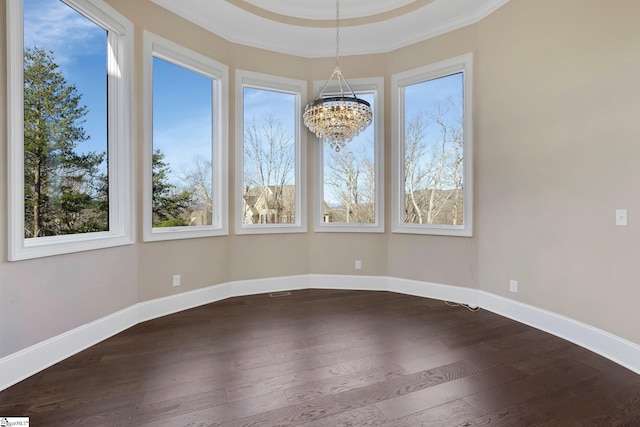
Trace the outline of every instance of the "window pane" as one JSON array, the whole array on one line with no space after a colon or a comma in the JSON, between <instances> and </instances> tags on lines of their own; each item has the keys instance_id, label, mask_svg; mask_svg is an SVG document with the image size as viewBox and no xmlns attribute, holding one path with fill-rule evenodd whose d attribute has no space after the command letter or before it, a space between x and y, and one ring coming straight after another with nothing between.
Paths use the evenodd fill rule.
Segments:
<instances>
[{"instance_id":1,"label":"window pane","mask_svg":"<svg viewBox=\"0 0 640 427\"><path fill-rule=\"evenodd\" d=\"M202 226L212 225L212 217L214 196L212 192L212 122L213 82L211 78L159 58L153 57L153 99L152 220L153 227Z\"/></svg>"},{"instance_id":2,"label":"window pane","mask_svg":"<svg viewBox=\"0 0 640 427\"><path fill-rule=\"evenodd\" d=\"M458 73L404 87L404 205L405 223L418 224L463 225L464 181L463 84L463 72Z\"/></svg>"},{"instance_id":3,"label":"window pane","mask_svg":"<svg viewBox=\"0 0 640 427\"><path fill-rule=\"evenodd\" d=\"M323 193L324 197L322 218L324 223L375 223L376 184L375 169L375 122L374 122L350 142L341 151L337 152L328 146L323 147L324 174L323 181ZM374 93L357 93L358 97L370 103L374 110ZM375 110L373 116L375 120Z\"/></svg>"},{"instance_id":4,"label":"window pane","mask_svg":"<svg viewBox=\"0 0 640 427\"><path fill-rule=\"evenodd\" d=\"M109 229L108 175L107 170L107 31L60 1L50 0L24 0L24 7L24 216L24 236L28 238L105 231Z\"/></svg>"},{"instance_id":5,"label":"window pane","mask_svg":"<svg viewBox=\"0 0 640 427\"><path fill-rule=\"evenodd\" d=\"M243 154L243 197L242 224L296 224L296 146L295 142L296 108L296 94L273 91L250 87L243 87L244 129Z\"/></svg>"}]
</instances>

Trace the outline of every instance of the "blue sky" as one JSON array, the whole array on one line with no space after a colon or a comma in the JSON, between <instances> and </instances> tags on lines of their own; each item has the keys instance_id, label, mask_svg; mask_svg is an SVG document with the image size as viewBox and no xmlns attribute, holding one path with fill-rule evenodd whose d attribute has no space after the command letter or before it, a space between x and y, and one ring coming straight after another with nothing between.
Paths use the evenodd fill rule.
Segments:
<instances>
[{"instance_id":1,"label":"blue sky","mask_svg":"<svg viewBox=\"0 0 640 427\"><path fill-rule=\"evenodd\" d=\"M54 58L67 82L76 86L78 93L82 94L82 102L87 108L88 112L83 126L90 139L78 145L77 149L81 152L91 151L106 152L106 123L107 117L106 86L95 85L95 81L106 81L106 31L58 0L24 0L24 48L35 47L53 52Z\"/></svg>"},{"instance_id":2,"label":"blue sky","mask_svg":"<svg viewBox=\"0 0 640 427\"><path fill-rule=\"evenodd\" d=\"M258 130L271 120L274 120L274 125L281 126L287 140L283 142L291 144L287 146L289 157L295 161L295 135L296 113L296 95L291 93L277 91L260 88L245 86L243 89L243 119L246 127L256 122ZM250 176L257 172L251 169L253 165L246 155L243 167L243 185L250 185ZM286 184L291 185L295 184L295 174L292 168L285 178ZM281 170L274 171L279 175ZM266 146L264 150L269 150Z\"/></svg>"},{"instance_id":3,"label":"blue sky","mask_svg":"<svg viewBox=\"0 0 640 427\"><path fill-rule=\"evenodd\" d=\"M291 113L295 111L295 97L291 94L258 88L249 87L245 87L243 91L244 103L244 121L248 122L254 119L258 121L265 117L272 115L281 122L283 126L290 130L292 135L294 134L295 117Z\"/></svg>"},{"instance_id":4,"label":"blue sky","mask_svg":"<svg viewBox=\"0 0 640 427\"><path fill-rule=\"evenodd\" d=\"M88 111L83 127L91 139L78 145L79 152L94 151L102 152L106 150L106 86L96 85L95 81L106 81L106 31L58 0L24 0L24 47L36 46L54 52L55 60L68 83L76 86ZM211 79L156 58L154 62L154 148L162 149L175 174L188 167L189 163L198 155L210 159L211 123ZM259 120L273 113L294 135L293 97L279 92L258 89L244 88L245 122L255 118ZM461 93L462 83L462 73L452 75L405 88L405 111L408 118L453 93ZM350 143L350 148L355 150L362 145L373 147L373 125ZM367 95L362 95L364 99L373 102Z\"/></svg>"},{"instance_id":5,"label":"blue sky","mask_svg":"<svg viewBox=\"0 0 640 427\"><path fill-rule=\"evenodd\" d=\"M368 159L374 163L374 154L375 148L374 144L375 136L375 114L374 93L356 93L357 97L369 102L374 112L374 117L372 124L351 140L347 145L347 149L354 154L365 152ZM324 200L331 205L339 204L339 199L336 193L336 189L330 185L325 181L323 191ZM330 153L332 149L328 145L324 145L323 150L325 168L324 172L327 176L329 173L328 168L330 165Z\"/></svg>"},{"instance_id":6,"label":"blue sky","mask_svg":"<svg viewBox=\"0 0 640 427\"><path fill-rule=\"evenodd\" d=\"M454 105L461 110L463 98L463 72L458 73L412 85L406 86L404 90L405 110L405 114L407 118L407 122L418 113L425 112L432 106L446 101L450 98L454 101ZM452 111L449 116L450 120L456 114Z\"/></svg>"},{"instance_id":7,"label":"blue sky","mask_svg":"<svg viewBox=\"0 0 640 427\"><path fill-rule=\"evenodd\" d=\"M105 30L59 0L24 0L24 48L36 47L53 52L54 60L68 83L75 85L88 112L82 124L90 140L78 144L77 151L82 152L94 151L103 153L107 148L107 106L106 85L96 85L96 82L106 81L107 42ZM165 161L170 163L173 173L178 174L189 167L189 162L199 155L210 161L211 154L211 98L212 94L211 79L154 57L154 148L159 148L166 154Z\"/></svg>"},{"instance_id":8,"label":"blue sky","mask_svg":"<svg viewBox=\"0 0 640 427\"><path fill-rule=\"evenodd\" d=\"M160 149L165 155L165 161L171 165L172 172L179 175L191 168L192 161L198 156L211 162L212 121L212 79L172 63L154 57L153 62L153 143L154 149Z\"/></svg>"}]
</instances>

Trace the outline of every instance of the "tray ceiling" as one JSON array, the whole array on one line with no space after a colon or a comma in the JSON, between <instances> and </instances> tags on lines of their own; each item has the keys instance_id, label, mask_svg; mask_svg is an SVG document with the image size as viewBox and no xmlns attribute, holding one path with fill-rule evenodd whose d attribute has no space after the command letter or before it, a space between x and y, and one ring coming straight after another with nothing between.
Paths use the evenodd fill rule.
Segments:
<instances>
[{"instance_id":1,"label":"tray ceiling","mask_svg":"<svg viewBox=\"0 0 640 427\"><path fill-rule=\"evenodd\" d=\"M151 0L157 4L231 42L306 57L325 57L335 55L336 2L330 0ZM477 22L510 0L340 0L340 55L352 55L388 52Z\"/></svg>"}]
</instances>

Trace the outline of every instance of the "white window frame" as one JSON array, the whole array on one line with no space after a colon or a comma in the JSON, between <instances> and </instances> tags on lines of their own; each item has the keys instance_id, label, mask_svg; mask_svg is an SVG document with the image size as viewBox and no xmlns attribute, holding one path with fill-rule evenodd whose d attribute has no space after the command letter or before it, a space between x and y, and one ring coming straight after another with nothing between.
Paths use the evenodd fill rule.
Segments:
<instances>
[{"instance_id":1,"label":"white window frame","mask_svg":"<svg viewBox=\"0 0 640 427\"><path fill-rule=\"evenodd\" d=\"M374 103L373 108L375 116L374 122L375 190L375 223L334 223L324 222L324 149L332 149L314 136L315 153L314 208L314 232L357 232L384 233L384 92L384 77L367 78L349 79L349 84L355 93L374 93ZM325 94L337 93L339 89L337 82L331 82L325 89ZM326 81L314 81L314 93L318 93L326 83Z\"/></svg>"},{"instance_id":2,"label":"white window frame","mask_svg":"<svg viewBox=\"0 0 640 427\"><path fill-rule=\"evenodd\" d=\"M143 31L143 73L144 77L143 96L144 125L143 184L143 238L144 242L228 235L228 97L229 75L228 66L191 50L148 31ZM159 58L208 77L212 79L212 191L214 196L211 225L196 226L152 227L152 199L153 195L152 172L153 138L153 57Z\"/></svg>"},{"instance_id":3,"label":"white window frame","mask_svg":"<svg viewBox=\"0 0 640 427\"><path fill-rule=\"evenodd\" d=\"M397 110L392 116L392 216L392 232L397 233L425 234L436 235L471 237L473 233L473 122L472 114L473 106L473 53L468 53L460 56L408 71L395 74L391 76L392 91L392 104ZM404 222L404 151L402 143L404 139L404 87L450 75L463 72L463 85L464 89L463 98L464 166L464 200L463 225L419 224L408 224Z\"/></svg>"},{"instance_id":4,"label":"white window frame","mask_svg":"<svg viewBox=\"0 0 640 427\"><path fill-rule=\"evenodd\" d=\"M23 0L6 0L8 68L8 198L10 206L8 212L8 260L14 261L97 249L131 244L135 242L133 159L131 142L134 131L131 118L133 101L132 92L133 66L133 24L114 9L101 0L62 0L66 4L108 31L108 129L109 231L78 234L29 238L24 238L24 138L23 7Z\"/></svg>"},{"instance_id":5,"label":"white window frame","mask_svg":"<svg viewBox=\"0 0 640 427\"><path fill-rule=\"evenodd\" d=\"M236 69L235 81L235 100L236 104L235 115L236 120L235 165L235 234L300 233L307 232L306 213L306 181L305 177L306 145L306 132L303 132L302 118L303 108L306 102L306 96L307 82L305 81ZM283 223L258 224L243 224L242 214L243 210L244 154L244 104L243 95L245 87L267 90L291 94L295 96L295 129L294 134L296 150L295 161L295 177L296 187L295 198L296 202L294 223Z\"/></svg>"}]
</instances>

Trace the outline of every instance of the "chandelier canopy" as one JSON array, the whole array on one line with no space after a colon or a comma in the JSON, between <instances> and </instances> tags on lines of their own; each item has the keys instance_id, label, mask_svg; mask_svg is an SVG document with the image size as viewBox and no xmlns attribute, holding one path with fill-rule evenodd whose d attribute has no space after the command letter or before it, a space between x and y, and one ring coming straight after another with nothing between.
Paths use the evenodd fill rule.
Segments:
<instances>
[{"instance_id":1,"label":"chandelier canopy","mask_svg":"<svg viewBox=\"0 0 640 427\"><path fill-rule=\"evenodd\" d=\"M304 123L319 139L326 142L336 151L340 151L351 140L372 123L372 114L370 103L357 97L342 74L339 64L339 0L336 0L336 66L331 76L314 101L306 105L303 115ZM337 81L339 88L339 95L325 96L325 90L333 79Z\"/></svg>"}]
</instances>

